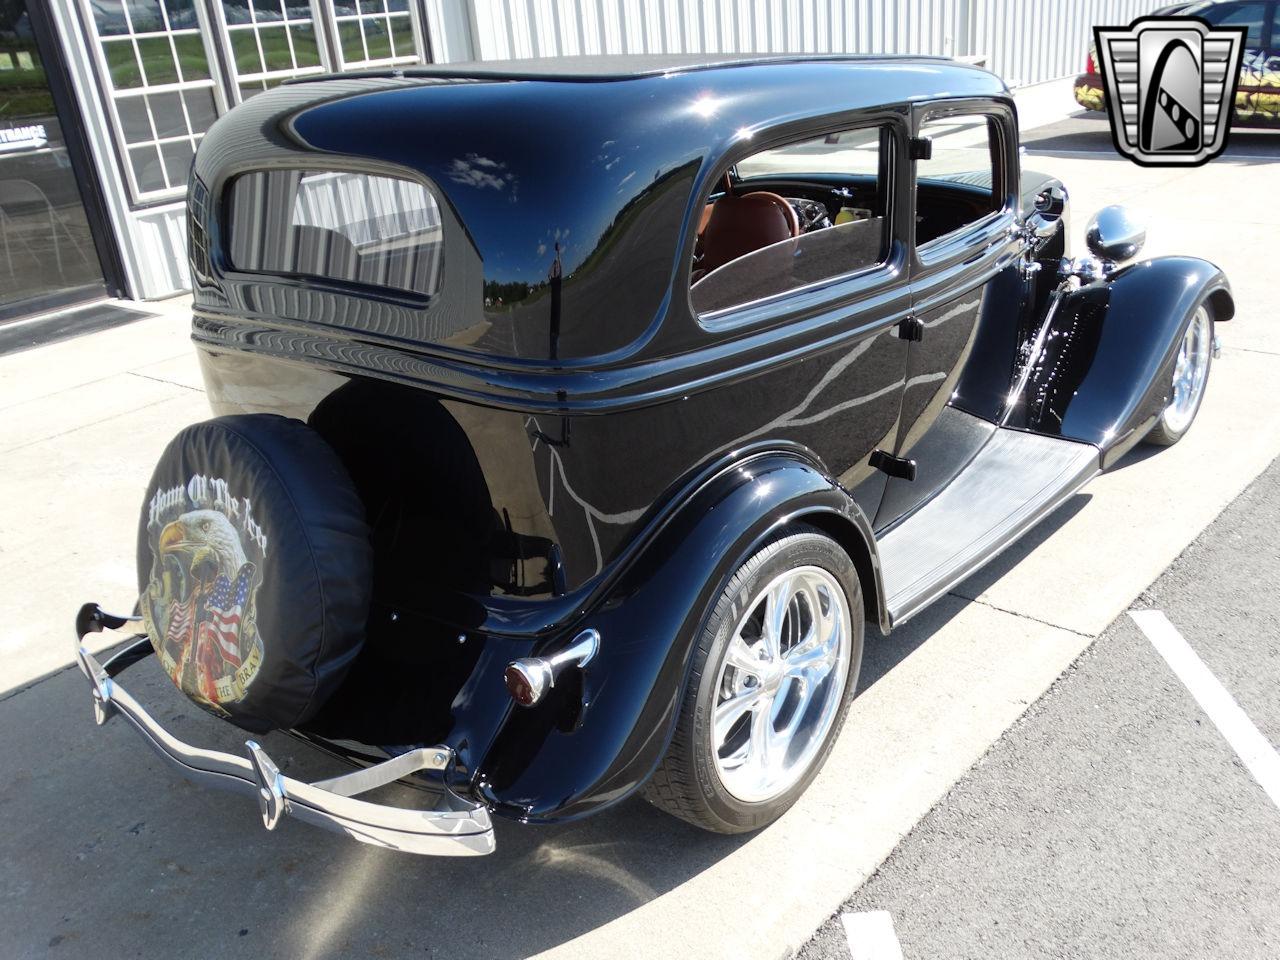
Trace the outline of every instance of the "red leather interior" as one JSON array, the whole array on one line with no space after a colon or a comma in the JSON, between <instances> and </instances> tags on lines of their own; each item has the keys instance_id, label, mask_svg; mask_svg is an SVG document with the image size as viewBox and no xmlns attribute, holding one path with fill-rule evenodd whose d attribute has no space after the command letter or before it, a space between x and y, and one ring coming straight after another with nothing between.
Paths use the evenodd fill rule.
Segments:
<instances>
[{"instance_id":1,"label":"red leather interior","mask_svg":"<svg viewBox=\"0 0 1280 960\"><path fill-rule=\"evenodd\" d=\"M737 196L728 193L713 204L701 238L702 259L699 267L704 274L763 247L798 236L800 232L798 219L791 205L779 195L761 191Z\"/></svg>"}]
</instances>

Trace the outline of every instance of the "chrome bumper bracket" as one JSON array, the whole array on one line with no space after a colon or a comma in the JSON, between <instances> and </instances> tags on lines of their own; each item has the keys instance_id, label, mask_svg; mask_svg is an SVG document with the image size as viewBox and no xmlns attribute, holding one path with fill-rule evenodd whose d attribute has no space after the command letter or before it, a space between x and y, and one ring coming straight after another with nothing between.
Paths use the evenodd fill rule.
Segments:
<instances>
[{"instance_id":1,"label":"chrome bumper bracket","mask_svg":"<svg viewBox=\"0 0 1280 960\"><path fill-rule=\"evenodd\" d=\"M77 618L76 663L91 685L95 720L100 726L117 713L126 718L152 747L190 779L256 796L265 828L272 831L286 814L373 845L418 854L456 856L484 855L496 849L489 810L446 791L442 809L403 808L360 800L356 796L422 770L446 771L453 762L453 749L443 745L416 749L372 766L329 779L309 783L286 776L257 741L247 740L245 756L204 749L184 742L171 735L115 680L116 675L151 652L150 639L143 634L103 664L83 646L84 635L107 628L118 629L138 618L114 617L87 603Z\"/></svg>"},{"instance_id":2,"label":"chrome bumper bracket","mask_svg":"<svg viewBox=\"0 0 1280 960\"><path fill-rule=\"evenodd\" d=\"M267 830L274 830L286 810L286 804L281 773L275 764L256 741L248 740L246 746L257 782L257 797L264 825Z\"/></svg>"}]
</instances>

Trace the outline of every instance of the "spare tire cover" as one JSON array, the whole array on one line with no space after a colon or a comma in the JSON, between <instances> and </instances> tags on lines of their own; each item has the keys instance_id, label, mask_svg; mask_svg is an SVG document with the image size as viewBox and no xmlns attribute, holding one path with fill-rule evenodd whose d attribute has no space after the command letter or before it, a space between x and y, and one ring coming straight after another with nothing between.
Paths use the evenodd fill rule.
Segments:
<instances>
[{"instance_id":1,"label":"spare tire cover","mask_svg":"<svg viewBox=\"0 0 1280 960\"><path fill-rule=\"evenodd\" d=\"M320 435L299 421L266 413L221 417L185 428L167 445L148 487L139 528L138 571L144 622L165 672L192 700L213 713L253 731L295 727L313 715L338 685L362 646L370 604L372 552L362 504L341 461Z\"/></svg>"}]
</instances>

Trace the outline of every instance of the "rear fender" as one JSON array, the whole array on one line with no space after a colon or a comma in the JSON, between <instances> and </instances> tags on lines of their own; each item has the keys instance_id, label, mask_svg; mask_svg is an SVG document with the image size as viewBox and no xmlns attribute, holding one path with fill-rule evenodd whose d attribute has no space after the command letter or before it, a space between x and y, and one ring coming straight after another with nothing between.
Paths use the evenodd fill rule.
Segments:
<instances>
[{"instance_id":1,"label":"rear fender","mask_svg":"<svg viewBox=\"0 0 1280 960\"><path fill-rule=\"evenodd\" d=\"M1104 469L1112 464L1144 437L1170 400L1173 369L1181 339L1197 306L1207 299L1216 321L1228 320L1235 312L1229 285L1221 269L1203 260L1187 257L1163 257L1125 267L1105 280L1090 283L1064 297L1044 342L1044 351L1008 415L1008 426L1091 443L1101 448Z\"/></svg>"},{"instance_id":2,"label":"rear fender","mask_svg":"<svg viewBox=\"0 0 1280 960\"><path fill-rule=\"evenodd\" d=\"M789 454L765 453L719 473L680 507L595 607L570 632L592 626L602 635L599 651L584 670L559 683L545 701L529 709L512 708L476 769L475 788L496 813L534 822L574 819L623 799L648 779L667 749L682 702L696 641L717 591L762 540L785 525L802 520L826 530L844 543L859 567L872 618L881 620L882 594L873 536L868 520L846 492L813 465ZM566 712L577 707L581 715L566 724Z\"/></svg>"}]
</instances>

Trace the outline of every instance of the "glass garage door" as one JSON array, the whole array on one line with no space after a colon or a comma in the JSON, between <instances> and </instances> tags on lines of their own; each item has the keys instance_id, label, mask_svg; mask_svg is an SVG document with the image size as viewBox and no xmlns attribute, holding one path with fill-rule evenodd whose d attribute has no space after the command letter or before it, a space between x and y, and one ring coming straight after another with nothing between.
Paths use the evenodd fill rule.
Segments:
<instances>
[{"instance_id":1,"label":"glass garage door","mask_svg":"<svg viewBox=\"0 0 1280 960\"><path fill-rule=\"evenodd\" d=\"M41 57L37 49L27 5L40 0L6 0L0 3L0 320L105 294L102 270Z\"/></svg>"}]
</instances>

